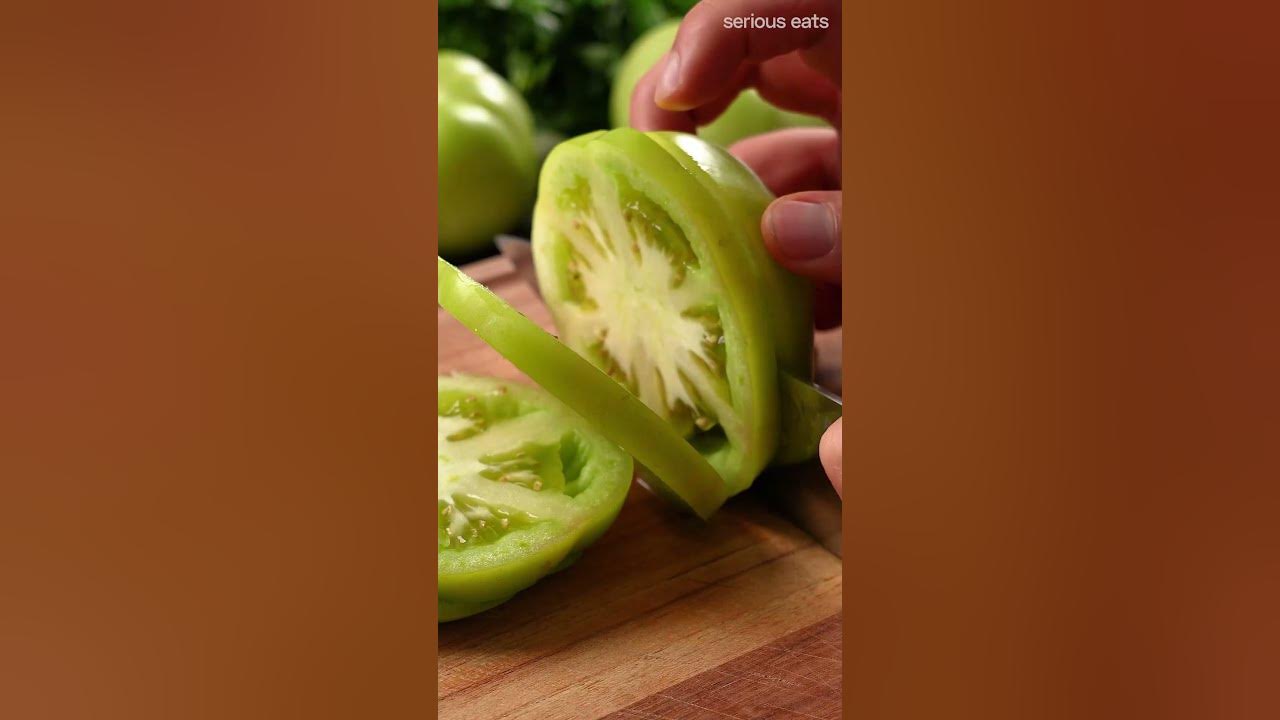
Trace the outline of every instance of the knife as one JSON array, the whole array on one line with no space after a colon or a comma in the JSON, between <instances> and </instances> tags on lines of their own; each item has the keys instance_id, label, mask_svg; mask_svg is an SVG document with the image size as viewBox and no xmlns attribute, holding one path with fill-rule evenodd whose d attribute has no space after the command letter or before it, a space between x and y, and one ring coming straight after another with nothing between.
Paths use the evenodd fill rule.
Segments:
<instances>
[{"instance_id":1,"label":"knife","mask_svg":"<svg viewBox=\"0 0 1280 720\"><path fill-rule=\"evenodd\" d=\"M837 556L841 556L841 503L817 457L811 457L798 463L771 467L764 472L750 491L762 495L766 503L816 540L825 548ZM840 415L842 410L841 398L820 385L790 376L783 376L794 404L789 408L793 422L826 425ZM501 255L511 263L517 275L541 298L530 241L512 235L499 235L494 240Z\"/></svg>"}]
</instances>

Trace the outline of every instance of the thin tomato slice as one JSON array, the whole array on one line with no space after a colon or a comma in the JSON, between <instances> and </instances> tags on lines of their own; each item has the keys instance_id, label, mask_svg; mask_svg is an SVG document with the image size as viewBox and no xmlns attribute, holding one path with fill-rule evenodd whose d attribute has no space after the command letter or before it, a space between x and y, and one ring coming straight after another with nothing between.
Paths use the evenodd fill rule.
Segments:
<instances>
[{"instance_id":1,"label":"thin tomato slice","mask_svg":"<svg viewBox=\"0 0 1280 720\"><path fill-rule=\"evenodd\" d=\"M668 498L678 501L703 518L709 517L729 495L724 482L705 458L667 423L621 385L508 304L443 259L438 259L438 304L557 399L584 418L591 428L632 455L641 466L640 475L649 487Z\"/></svg>"}]
</instances>

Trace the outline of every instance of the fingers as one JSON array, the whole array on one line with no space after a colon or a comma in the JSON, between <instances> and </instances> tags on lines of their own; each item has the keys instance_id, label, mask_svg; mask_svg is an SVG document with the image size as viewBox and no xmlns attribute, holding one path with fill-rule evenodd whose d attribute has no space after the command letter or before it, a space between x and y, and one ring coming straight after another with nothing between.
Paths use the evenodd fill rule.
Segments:
<instances>
[{"instance_id":1,"label":"fingers","mask_svg":"<svg viewBox=\"0 0 1280 720\"><path fill-rule=\"evenodd\" d=\"M731 77L724 79L722 94L704 104L686 111L669 110L658 106L654 101L655 88L671 54L667 54L640 79L632 93L630 111L630 125L639 130L669 130L694 133L697 127L708 124L724 112L742 90L748 86L754 75L754 68L743 66Z\"/></svg>"},{"instance_id":2,"label":"fingers","mask_svg":"<svg viewBox=\"0 0 1280 720\"><path fill-rule=\"evenodd\" d=\"M765 100L785 110L820 116L836 127L840 127L841 96L839 87L830 80L817 72L798 54L792 53L769 60L758 66L748 78L750 85L754 86Z\"/></svg>"},{"instance_id":3,"label":"fingers","mask_svg":"<svg viewBox=\"0 0 1280 720\"><path fill-rule=\"evenodd\" d=\"M835 190L840 188L840 137L834 129L822 128L797 128L776 131L755 136L737 142L730 149L731 153L753 170L774 194L780 196L807 190Z\"/></svg>"},{"instance_id":4,"label":"fingers","mask_svg":"<svg viewBox=\"0 0 1280 720\"><path fill-rule=\"evenodd\" d=\"M740 66L733 76L722 80L720 94L700 105L684 111L663 108L654 102L656 87L670 57L668 53L643 76L632 93L630 109L630 125L641 130L671 130L693 132L697 127L708 124L720 116L745 88L755 87L764 99L782 109L821 117L837 128L840 123L840 92L836 85L814 72L795 54L773 59L759 66Z\"/></svg>"},{"instance_id":5,"label":"fingers","mask_svg":"<svg viewBox=\"0 0 1280 720\"><path fill-rule=\"evenodd\" d=\"M766 247L777 262L792 272L827 284L839 284L841 280L841 193L832 191L809 191L791 194L777 199L767 208L760 224Z\"/></svg>"},{"instance_id":6,"label":"fingers","mask_svg":"<svg viewBox=\"0 0 1280 720\"><path fill-rule=\"evenodd\" d=\"M767 101L785 110L816 115L840 127L839 57L839 2L823 0L703 0L683 20L673 48L639 80L631 98L630 124L637 129L691 132L717 118L744 88L755 87ZM748 18L752 12L760 16L783 19L789 26L782 29L725 28L725 19ZM791 20L814 15L828 20L828 30L790 28Z\"/></svg>"},{"instance_id":7,"label":"fingers","mask_svg":"<svg viewBox=\"0 0 1280 720\"><path fill-rule=\"evenodd\" d=\"M726 79L734 77L740 66L758 64L793 51L801 51L812 68L839 83L839 0L705 0L691 9L682 22L672 49L661 70L654 97L658 105L669 110L680 111L700 106L722 95ZM786 27L734 27L735 19L750 19L752 15L768 19L781 18ZM814 27L804 27L794 21L814 16L826 21Z\"/></svg>"},{"instance_id":8,"label":"fingers","mask_svg":"<svg viewBox=\"0 0 1280 720\"><path fill-rule=\"evenodd\" d=\"M642 131L667 130L691 133L696 132L697 124L690 112L668 110L660 107L653 100L658 78L663 70L667 57L666 55L640 79L632 93L630 109L630 126Z\"/></svg>"},{"instance_id":9,"label":"fingers","mask_svg":"<svg viewBox=\"0 0 1280 720\"><path fill-rule=\"evenodd\" d=\"M835 421L825 432L820 442L819 455L822 464L837 494L842 497L842 418Z\"/></svg>"}]
</instances>

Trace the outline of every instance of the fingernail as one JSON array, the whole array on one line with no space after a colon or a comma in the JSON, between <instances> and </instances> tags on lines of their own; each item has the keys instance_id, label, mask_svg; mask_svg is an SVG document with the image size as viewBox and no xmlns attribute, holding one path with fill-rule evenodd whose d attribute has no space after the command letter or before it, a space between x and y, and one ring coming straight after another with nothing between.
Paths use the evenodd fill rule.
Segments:
<instances>
[{"instance_id":1,"label":"fingernail","mask_svg":"<svg viewBox=\"0 0 1280 720\"><path fill-rule=\"evenodd\" d=\"M677 92L680 82L680 57L674 50L669 53L667 62L659 82L655 99L660 102L664 101Z\"/></svg>"},{"instance_id":2,"label":"fingernail","mask_svg":"<svg viewBox=\"0 0 1280 720\"><path fill-rule=\"evenodd\" d=\"M775 246L779 253L792 260L811 260L825 256L833 249L838 239L838 226L829 205L796 201L787 201L775 205L769 209L769 220Z\"/></svg>"}]
</instances>

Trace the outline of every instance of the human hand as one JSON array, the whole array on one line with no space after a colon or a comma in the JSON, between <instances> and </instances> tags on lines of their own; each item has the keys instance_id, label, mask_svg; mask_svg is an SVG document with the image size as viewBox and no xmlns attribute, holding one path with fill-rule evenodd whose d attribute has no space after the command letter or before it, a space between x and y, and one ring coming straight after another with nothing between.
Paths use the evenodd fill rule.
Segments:
<instances>
[{"instance_id":1,"label":"human hand","mask_svg":"<svg viewBox=\"0 0 1280 720\"><path fill-rule=\"evenodd\" d=\"M744 88L754 87L763 98L783 109L822 116L836 128L840 127L840 3L836 0L703 0L683 19L672 48L638 83L632 97L630 124L639 129L691 132L717 118ZM841 240L840 143L838 129L785 129L745 139L730 148L778 196L762 216L761 231L767 248L777 263L815 282L815 322L820 329L840 325ZM824 433L819 456L837 492L842 492L842 420L838 420ZM787 18L786 28L737 29L731 20L754 16ZM827 19L826 28L794 28L789 19L809 16Z\"/></svg>"}]
</instances>

